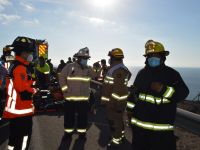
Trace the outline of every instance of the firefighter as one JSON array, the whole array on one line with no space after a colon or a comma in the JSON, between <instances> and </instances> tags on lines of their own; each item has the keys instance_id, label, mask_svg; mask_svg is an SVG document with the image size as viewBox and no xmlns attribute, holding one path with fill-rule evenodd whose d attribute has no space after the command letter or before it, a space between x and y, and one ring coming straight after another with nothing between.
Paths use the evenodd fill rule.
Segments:
<instances>
[{"instance_id":1,"label":"firefighter","mask_svg":"<svg viewBox=\"0 0 200 150\"><path fill-rule=\"evenodd\" d=\"M13 47L13 51L15 52L15 59L9 69L9 77L6 84L7 90L7 94L6 105L4 110L3 117L4 119L8 119L10 123L10 134L9 138L8 149L20 150L21 149L28 149L30 142L32 131L32 117L34 113L34 108L32 99L32 95L36 92L36 89L32 88L33 81L31 79L31 73L29 73L28 66L31 61L32 61L33 57L32 53L35 49L34 43L32 39L25 37L17 37L11 46Z\"/></svg>"},{"instance_id":2,"label":"firefighter","mask_svg":"<svg viewBox=\"0 0 200 150\"><path fill-rule=\"evenodd\" d=\"M48 64L45 60L44 57L40 56L39 58L39 62L36 66L36 72L35 70L36 74L37 83L39 87L39 88L44 89L48 89L50 82L50 68Z\"/></svg>"},{"instance_id":3,"label":"firefighter","mask_svg":"<svg viewBox=\"0 0 200 150\"><path fill-rule=\"evenodd\" d=\"M108 53L108 56L110 56L109 63L110 61L110 67L105 77L103 85L101 101L106 105L106 108L108 116L108 120L111 132L111 141L107 144L108 149L116 148L117 147L124 141L125 137L124 131L123 114L126 106L128 94L128 89L127 85L130 78L131 78L131 74L127 67L123 64L123 61L124 55L122 50L118 48L115 48Z\"/></svg>"},{"instance_id":4,"label":"firefighter","mask_svg":"<svg viewBox=\"0 0 200 150\"><path fill-rule=\"evenodd\" d=\"M103 59L101 61L101 67L99 73L98 81L101 82L103 82L106 74L108 70L108 66L106 65L106 61L107 60Z\"/></svg>"},{"instance_id":5,"label":"firefighter","mask_svg":"<svg viewBox=\"0 0 200 150\"><path fill-rule=\"evenodd\" d=\"M89 53L89 49L86 47L81 49L73 56L77 58L77 62L73 63L68 64L63 68L59 77L59 81L64 97L66 101L64 105L64 130L65 136L67 139L71 139L72 135L72 134L75 130L75 115L77 112L77 121L76 130L79 134L79 138L85 140L86 138L86 131L88 119L87 113L88 113L89 106L90 88L90 81L95 75L92 70L92 68L87 65L87 62L90 57Z\"/></svg>"},{"instance_id":6,"label":"firefighter","mask_svg":"<svg viewBox=\"0 0 200 150\"><path fill-rule=\"evenodd\" d=\"M166 56L170 55L168 50L167 52L164 47L160 42L150 40L145 43L145 53L144 55L146 59L145 63L145 67L139 71L134 82L132 91L129 98L128 97L127 109L132 112L131 123L133 127L133 138L132 144L134 150L176 150L176 142L174 134L174 123L176 112L177 102L185 99L189 93L188 87L185 84L179 73L175 70L165 65Z\"/></svg>"},{"instance_id":7,"label":"firefighter","mask_svg":"<svg viewBox=\"0 0 200 150\"><path fill-rule=\"evenodd\" d=\"M2 57L5 61L4 65L7 70L14 59L14 57L15 56L11 55L11 48L9 46L5 46L3 49L3 53Z\"/></svg>"}]
</instances>

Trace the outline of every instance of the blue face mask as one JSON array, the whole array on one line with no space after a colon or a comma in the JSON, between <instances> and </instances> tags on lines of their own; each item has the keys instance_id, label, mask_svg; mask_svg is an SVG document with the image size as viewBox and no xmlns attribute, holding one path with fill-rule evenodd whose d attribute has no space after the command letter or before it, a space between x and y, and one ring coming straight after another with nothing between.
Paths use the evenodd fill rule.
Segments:
<instances>
[{"instance_id":1,"label":"blue face mask","mask_svg":"<svg viewBox=\"0 0 200 150\"><path fill-rule=\"evenodd\" d=\"M160 58L156 57L152 57L148 58L148 65L151 67L155 67L160 66L160 62L161 62Z\"/></svg>"},{"instance_id":2,"label":"blue face mask","mask_svg":"<svg viewBox=\"0 0 200 150\"><path fill-rule=\"evenodd\" d=\"M85 59L81 59L80 64L83 66L87 66L87 61L89 60Z\"/></svg>"}]
</instances>

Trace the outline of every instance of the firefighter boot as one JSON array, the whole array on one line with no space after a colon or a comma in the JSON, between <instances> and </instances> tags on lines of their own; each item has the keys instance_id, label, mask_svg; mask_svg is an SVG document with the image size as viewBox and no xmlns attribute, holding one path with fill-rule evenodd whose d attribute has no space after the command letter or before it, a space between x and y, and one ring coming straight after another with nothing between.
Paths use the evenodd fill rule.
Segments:
<instances>
[{"instance_id":1,"label":"firefighter boot","mask_svg":"<svg viewBox=\"0 0 200 150\"><path fill-rule=\"evenodd\" d=\"M87 140L86 133L80 133L78 138L83 141L86 141Z\"/></svg>"},{"instance_id":2,"label":"firefighter boot","mask_svg":"<svg viewBox=\"0 0 200 150\"><path fill-rule=\"evenodd\" d=\"M72 141L72 133L65 133L64 136L65 139L70 141L71 139Z\"/></svg>"}]
</instances>

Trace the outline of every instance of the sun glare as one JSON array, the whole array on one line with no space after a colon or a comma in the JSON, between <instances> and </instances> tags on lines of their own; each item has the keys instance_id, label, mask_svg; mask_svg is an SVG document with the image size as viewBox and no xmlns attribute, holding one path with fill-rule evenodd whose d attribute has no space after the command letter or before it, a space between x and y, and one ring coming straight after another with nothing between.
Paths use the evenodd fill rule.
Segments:
<instances>
[{"instance_id":1,"label":"sun glare","mask_svg":"<svg viewBox=\"0 0 200 150\"><path fill-rule=\"evenodd\" d=\"M114 4L115 0L90 0L92 4L96 7L102 7L100 8L110 7Z\"/></svg>"}]
</instances>

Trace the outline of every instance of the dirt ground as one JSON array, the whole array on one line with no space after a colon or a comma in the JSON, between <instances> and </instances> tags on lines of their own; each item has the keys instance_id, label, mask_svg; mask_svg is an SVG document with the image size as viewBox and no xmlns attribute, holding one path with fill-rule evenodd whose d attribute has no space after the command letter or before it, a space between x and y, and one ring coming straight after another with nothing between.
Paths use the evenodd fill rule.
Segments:
<instances>
[{"instance_id":1,"label":"dirt ground","mask_svg":"<svg viewBox=\"0 0 200 150\"><path fill-rule=\"evenodd\" d=\"M177 142L177 150L200 150L200 136L196 135L185 130L177 127L175 130L175 135L178 137Z\"/></svg>"},{"instance_id":2,"label":"dirt ground","mask_svg":"<svg viewBox=\"0 0 200 150\"><path fill-rule=\"evenodd\" d=\"M179 103L178 102L178 107L185 110L198 114L200 114L200 101L191 101L185 100L183 101Z\"/></svg>"}]
</instances>

